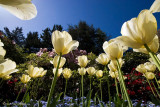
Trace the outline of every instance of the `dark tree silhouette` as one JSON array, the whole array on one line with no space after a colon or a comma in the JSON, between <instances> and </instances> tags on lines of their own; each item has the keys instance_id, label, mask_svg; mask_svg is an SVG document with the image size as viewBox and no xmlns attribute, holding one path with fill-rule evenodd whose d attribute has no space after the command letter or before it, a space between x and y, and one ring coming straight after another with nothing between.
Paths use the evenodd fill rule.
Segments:
<instances>
[{"instance_id":1,"label":"dark tree silhouette","mask_svg":"<svg viewBox=\"0 0 160 107\"><path fill-rule=\"evenodd\" d=\"M26 42L26 46L24 46L30 50L32 48L41 48L41 44L38 32L29 32L27 35Z\"/></svg>"},{"instance_id":2,"label":"dark tree silhouette","mask_svg":"<svg viewBox=\"0 0 160 107\"><path fill-rule=\"evenodd\" d=\"M3 32L4 35L6 36L11 40L17 44L22 47L24 47L25 43L25 38L23 34L23 30L22 27L16 27L15 30L10 31L7 27L4 27L4 31L0 31Z\"/></svg>"},{"instance_id":3,"label":"dark tree silhouette","mask_svg":"<svg viewBox=\"0 0 160 107\"><path fill-rule=\"evenodd\" d=\"M104 42L105 41L110 39L110 36L108 36L99 28L94 28L93 25L89 25L84 21L80 21L78 25L69 25L68 32L73 36L71 37L75 40L78 40L80 44L79 45L79 49L82 49L87 51L88 52L92 52L98 55L99 53L103 52L102 46Z\"/></svg>"},{"instance_id":4,"label":"dark tree silhouette","mask_svg":"<svg viewBox=\"0 0 160 107\"><path fill-rule=\"evenodd\" d=\"M49 49L53 48L53 46L51 40L52 32L54 32L56 30L62 31L63 29L64 28L60 25L54 25L52 29L48 28L44 29L46 30L41 30L43 31L40 37L41 37L41 41L43 49L44 48L49 48Z\"/></svg>"}]
</instances>

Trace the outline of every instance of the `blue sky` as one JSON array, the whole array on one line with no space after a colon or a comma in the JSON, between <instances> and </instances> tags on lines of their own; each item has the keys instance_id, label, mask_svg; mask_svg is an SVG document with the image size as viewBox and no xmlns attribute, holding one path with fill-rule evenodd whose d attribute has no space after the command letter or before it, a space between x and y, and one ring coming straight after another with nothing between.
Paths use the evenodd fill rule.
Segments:
<instances>
[{"instance_id":1,"label":"blue sky","mask_svg":"<svg viewBox=\"0 0 160 107\"><path fill-rule=\"evenodd\" d=\"M149 9L152 4L155 0L32 0L35 5L36 5L38 12L37 16L33 19L28 21L23 21L10 14L10 13L0 7L0 27L1 31L4 27L8 27L11 30L18 26L19 27L23 27L23 31L25 36L30 31L38 31L39 33L43 32L41 31L47 27L48 27L52 28L54 24L59 24L63 26L66 31L68 27L68 24L73 25L78 24L79 20L85 21L89 24L93 24L97 29L98 27L101 29L109 35L112 35L112 39L113 38L121 35L120 34L121 27L124 22L129 20L134 17L137 17L140 11L144 9ZM160 28L160 13L156 13L158 14L155 14L158 24L158 28Z\"/></svg>"}]
</instances>

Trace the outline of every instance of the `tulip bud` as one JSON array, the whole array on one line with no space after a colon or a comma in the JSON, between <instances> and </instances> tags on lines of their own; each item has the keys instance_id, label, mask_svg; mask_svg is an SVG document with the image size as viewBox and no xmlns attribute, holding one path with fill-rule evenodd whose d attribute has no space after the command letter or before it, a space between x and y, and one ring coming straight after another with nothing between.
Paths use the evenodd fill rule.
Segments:
<instances>
[{"instance_id":1,"label":"tulip bud","mask_svg":"<svg viewBox=\"0 0 160 107\"><path fill-rule=\"evenodd\" d=\"M146 69L144 64L141 64L136 67L136 71L140 72L141 73L146 73L147 69Z\"/></svg>"},{"instance_id":2,"label":"tulip bud","mask_svg":"<svg viewBox=\"0 0 160 107\"><path fill-rule=\"evenodd\" d=\"M123 50L122 46L118 44L118 43L114 41L110 43L110 42L111 41L107 42L108 41L104 42L103 47L103 49L108 56L110 60L114 60L117 59L122 58L123 54Z\"/></svg>"},{"instance_id":3,"label":"tulip bud","mask_svg":"<svg viewBox=\"0 0 160 107\"><path fill-rule=\"evenodd\" d=\"M108 54L102 53L97 57L99 58L96 58L96 61L101 64L103 65L107 65L109 61L109 59L107 55Z\"/></svg>"},{"instance_id":4,"label":"tulip bud","mask_svg":"<svg viewBox=\"0 0 160 107\"><path fill-rule=\"evenodd\" d=\"M87 73L91 76L93 76L94 75L96 71L94 67L91 67L87 68Z\"/></svg>"},{"instance_id":5,"label":"tulip bud","mask_svg":"<svg viewBox=\"0 0 160 107\"><path fill-rule=\"evenodd\" d=\"M99 79L100 78L103 76L103 71L102 70L98 70L96 73L96 75Z\"/></svg>"},{"instance_id":6,"label":"tulip bud","mask_svg":"<svg viewBox=\"0 0 160 107\"><path fill-rule=\"evenodd\" d=\"M109 71L109 75L113 78L117 78L118 76L118 72L116 70L115 72Z\"/></svg>"},{"instance_id":7,"label":"tulip bud","mask_svg":"<svg viewBox=\"0 0 160 107\"><path fill-rule=\"evenodd\" d=\"M25 84L29 82L31 78L32 77L28 77L30 76L28 75L23 74L22 77L20 77L21 82Z\"/></svg>"},{"instance_id":8,"label":"tulip bud","mask_svg":"<svg viewBox=\"0 0 160 107\"><path fill-rule=\"evenodd\" d=\"M145 75L146 78L150 80L155 78L155 74L151 72L146 72Z\"/></svg>"},{"instance_id":9,"label":"tulip bud","mask_svg":"<svg viewBox=\"0 0 160 107\"><path fill-rule=\"evenodd\" d=\"M62 68L60 68L59 70L58 68L57 77L59 77L60 76L62 72ZM56 70L56 68L53 69L53 73L55 76Z\"/></svg>"},{"instance_id":10,"label":"tulip bud","mask_svg":"<svg viewBox=\"0 0 160 107\"><path fill-rule=\"evenodd\" d=\"M78 65L81 67L86 67L89 61L88 62L87 56L83 55L82 56L78 56Z\"/></svg>"},{"instance_id":11,"label":"tulip bud","mask_svg":"<svg viewBox=\"0 0 160 107\"><path fill-rule=\"evenodd\" d=\"M146 69L147 69L148 72L154 72L156 70L156 66L150 62L147 62L144 64Z\"/></svg>"},{"instance_id":12,"label":"tulip bud","mask_svg":"<svg viewBox=\"0 0 160 107\"><path fill-rule=\"evenodd\" d=\"M56 32L55 30L52 34L52 43L56 53L60 55L61 52L62 55L67 54L71 51L75 49L79 46L79 42L74 40L73 41L71 35L67 32L65 31L61 32L56 30Z\"/></svg>"},{"instance_id":13,"label":"tulip bud","mask_svg":"<svg viewBox=\"0 0 160 107\"><path fill-rule=\"evenodd\" d=\"M19 70L15 69L16 67L16 63L14 61L7 59L5 60L3 60L5 61L0 64L0 78L3 78L5 76L10 75L10 74L18 71Z\"/></svg>"},{"instance_id":14,"label":"tulip bud","mask_svg":"<svg viewBox=\"0 0 160 107\"><path fill-rule=\"evenodd\" d=\"M66 68L63 70L63 75L65 79L69 79L71 77L72 73L72 71L70 69Z\"/></svg>"},{"instance_id":15,"label":"tulip bud","mask_svg":"<svg viewBox=\"0 0 160 107\"><path fill-rule=\"evenodd\" d=\"M84 68L78 68L79 73L81 76L86 74L86 69Z\"/></svg>"},{"instance_id":16,"label":"tulip bud","mask_svg":"<svg viewBox=\"0 0 160 107\"><path fill-rule=\"evenodd\" d=\"M54 66L54 68L57 68L58 63L59 59L60 56L55 56L53 60L54 61L50 61ZM63 57L61 57L61 62L60 60L59 68L62 68L66 61L67 60Z\"/></svg>"}]
</instances>

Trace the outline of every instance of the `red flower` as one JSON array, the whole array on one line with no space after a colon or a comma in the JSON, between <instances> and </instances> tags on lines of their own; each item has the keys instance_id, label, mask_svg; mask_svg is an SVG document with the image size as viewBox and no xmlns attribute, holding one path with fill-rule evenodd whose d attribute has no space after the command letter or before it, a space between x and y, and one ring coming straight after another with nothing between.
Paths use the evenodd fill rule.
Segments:
<instances>
[{"instance_id":1,"label":"red flower","mask_svg":"<svg viewBox=\"0 0 160 107\"><path fill-rule=\"evenodd\" d=\"M135 95L135 91L131 91L130 94L131 95Z\"/></svg>"},{"instance_id":2,"label":"red flower","mask_svg":"<svg viewBox=\"0 0 160 107\"><path fill-rule=\"evenodd\" d=\"M151 89L149 85L148 87L147 85L146 90L150 91Z\"/></svg>"}]
</instances>

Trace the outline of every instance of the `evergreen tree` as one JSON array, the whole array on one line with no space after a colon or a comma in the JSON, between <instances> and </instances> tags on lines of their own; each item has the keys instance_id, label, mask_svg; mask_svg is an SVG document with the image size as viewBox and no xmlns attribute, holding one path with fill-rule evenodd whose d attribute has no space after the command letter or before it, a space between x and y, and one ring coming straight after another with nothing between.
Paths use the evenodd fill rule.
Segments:
<instances>
[{"instance_id":1,"label":"evergreen tree","mask_svg":"<svg viewBox=\"0 0 160 107\"><path fill-rule=\"evenodd\" d=\"M110 39L110 36L108 36L99 28L97 28L97 29L92 26L94 25L89 25L85 22L84 21L80 21L78 25L73 25L75 26L69 25L68 31L72 36L73 39L79 41L80 45L79 43L79 49L82 49L87 51L88 52L92 52L98 55L99 54L102 52L104 52L102 48L102 46L104 42L105 41Z\"/></svg>"}]
</instances>

